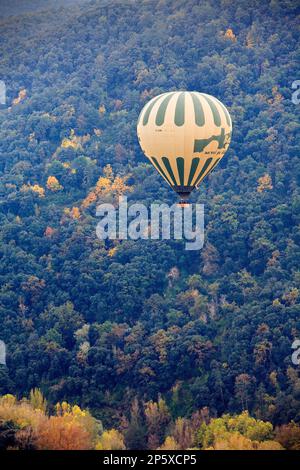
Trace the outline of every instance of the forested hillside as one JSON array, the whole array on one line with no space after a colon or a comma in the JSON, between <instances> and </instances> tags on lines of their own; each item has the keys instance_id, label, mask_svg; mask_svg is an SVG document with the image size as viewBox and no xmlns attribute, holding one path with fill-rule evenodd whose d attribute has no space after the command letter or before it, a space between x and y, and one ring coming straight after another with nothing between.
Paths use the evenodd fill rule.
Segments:
<instances>
[{"instance_id":1,"label":"forested hillside","mask_svg":"<svg viewBox=\"0 0 300 470\"><path fill-rule=\"evenodd\" d=\"M27 13L0 19L0 80L5 80L7 91L6 105L0 105L0 239L0 307L1 323L0 338L7 346L7 366L0 366L0 395L9 393L22 397L38 386L51 405L64 400L90 410L107 428L128 429L130 447L146 445L134 439L143 435L146 403L164 401L173 420L205 410L212 417L248 411L253 417L279 425L300 420L300 387L299 366L293 365L291 344L300 337L299 302L300 277L299 106L292 103L292 82L299 78L299 1L219 0L179 0L94 2L52 10ZM103 243L96 238L96 205L103 201L116 202L123 193L130 202L176 202L176 196L142 155L136 136L136 123L140 110L150 98L167 90L198 90L216 96L227 106L233 121L232 143L223 160L190 199L205 205L205 245L199 253L186 251L183 241L130 241ZM156 437L155 446L163 445L165 435Z\"/></svg>"},{"instance_id":2,"label":"forested hillside","mask_svg":"<svg viewBox=\"0 0 300 470\"><path fill-rule=\"evenodd\" d=\"M77 3L78 4L88 3L88 0L1 0L0 11L0 17L19 16L22 14L30 13L34 13L42 11L47 11L64 7L69 6L75 7Z\"/></svg>"}]
</instances>

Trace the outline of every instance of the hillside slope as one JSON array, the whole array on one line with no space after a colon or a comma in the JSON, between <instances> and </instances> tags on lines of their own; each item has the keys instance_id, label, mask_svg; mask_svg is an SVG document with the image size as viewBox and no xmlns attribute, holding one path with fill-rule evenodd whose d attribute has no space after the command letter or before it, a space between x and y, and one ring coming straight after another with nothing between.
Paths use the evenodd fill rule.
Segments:
<instances>
[{"instance_id":1,"label":"hillside slope","mask_svg":"<svg viewBox=\"0 0 300 470\"><path fill-rule=\"evenodd\" d=\"M1 338L7 344L7 367L0 367L0 393L12 392L22 396L38 385L51 403L65 399L89 408L105 422L118 422L123 412L128 415L132 399L149 400L163 394L175 418L208 406L212 415L249 409L252 415L278 424L300 419L299 369L291 364L292 341L300 337L299 306L299 207L299 107L291 101L291 83L298 78L299 40L298 2L292 1L222 1L163 0L126 3L115 1L108 7L95 0L87 5L3 19L0 25L0 77L7 85L7 105L0 108L1 232L0 263L0 290ZM220 164L192 199L205 204L205 246L201 252L188 252L181 241L131 241L105 244L96 239L96 202L116 200L119 194L127 194L129 201L174 203L176 197L146 161L137 143L135 127L139 111L148 99L163 91L180 89L197 90L217 96L230 110L234 127L231 148Z\"/></svg>"}]
</instances>

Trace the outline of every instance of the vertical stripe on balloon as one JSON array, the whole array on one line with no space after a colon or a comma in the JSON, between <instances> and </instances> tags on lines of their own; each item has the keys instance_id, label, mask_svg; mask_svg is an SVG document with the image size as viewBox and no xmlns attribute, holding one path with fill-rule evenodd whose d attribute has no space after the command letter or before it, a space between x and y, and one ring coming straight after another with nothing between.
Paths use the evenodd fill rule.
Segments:
<instances>
[{"instance_id":1,"label":"vertical stripe on balloon","mask_svg":"<svg viewBox=\"0 0 300 470\"><path fill-rule=\"evenodd\" d=\"M194 107L195 121L196 125L200 126L204 126L205 122L205 117L202 105L200 100L198 96L192 92L191 95L193 102Z\"/></svg>"},{"instance_id":2,"label":"vertical stripe on balloon","mask_svg":"<svg viewBox=\"0 0 300 470\"><path fill-rule=\"evenodd\" d=\"M162 157L162 160L166 169L166 170L168 173L173 182L174 185L177 185L177 181L176 180L171 166L169 161L167 157Z\"/></svg>"},{"instance_id":3,"label":"vertical stripe on balloon","mask_svg":"<svg viewBox=\"0 0 300 470\"><path fill-rule=\"evenodd\" d=\"M195 185L197 185L203 175L204 175L212 160L212 158L208 158L204 164L194 184Z\"/></svg>"},{"instance_id":4,"label":"vertical stripe on balloon","mask_svg":"<svg viewBox=\"0 0 300 470\"><path fill-rule=\"evenodd\" d=\"M170 179L162 168L158 161L155 157L151 157L151 160L154 164L157 169L165 178L172 187L172 183Z\"/></svg>"},{"instance_id":5,"label":"vertical stripe on balloon","mask_svg":"<svg viewBox=\"0 0 300 470\"><path fill-rule=\"evenodd\" d=\"M165 118L165 114L170 100L174 94L175 93L169 93L163 100L158 109L155 122L157 126L159 126L163 125Z\"/></svg>"},{"instance_id":6,"label":"vertical stripe on balloon","mask_svg":"<svg viewBox=\"0 0 300 470\"><path fill-rule=\"evenodd\" d=\"M150 102L147 108L146 109L143 119L143 126L145 126L147 125L149 120L150 114L153 108L156 103L164 94L162 95L160 95L152 100Z\"/></svg>"},{"instance_id":7,"label":"vertical stripe on balloon","mask_svg":"<svg viewBox=\"0 0 300 470\"><path fill-rule=\"evenodd\" d=\"M219 162L220 158L217 158L213 163L210 168L209 171L210 172L214 169L218 162Z\"/></svg>"},{"instance_id":8,"label":"vertical stripe on balloon","mask_svg":"<svg viewBox=\"0 0 300 470\"><path fill-rule=\"evenodd\" d=\"M190 171L189 177L187 185L189 186L191 185L196 171L199 164L200 159L198 158L193 158Z\"/></svg>"},{"instance_id":9,"label":"vertical stripe on balloon","mask_svg":"<svg viewBox=\"0 0 300 470\"><path fill-rule=\"evenodd\" d=\"M184 186L184 158L180 157L179 156L176 160L178 172L180 181L180 185Z\"/></svg>"},{"instance_id":10,"label":"vertical stripe on balloon","mask_svg":"<svg viewBox=\"0 0 300 470\"><path fill-rule=\"evenodd\" d=\"M213 115L214 123L216 126L220 127L221 125L221 118L218 110L213 99L211 99L208 95L204 94L200 95L205 99L208 104L209 105Z\"/></svg>"},{"instance_id":11,"label":"vertical stripe on balloon","mask_svg":"<svg viewBox=\"0 0 300 470\"><path fill-rule=\"evenodd\" d=\"M184 124L185 120L185 92L181 92L183 93L180 93L178 98L177 100L175 112L175 119L174 121L177 126L181 126Z\"/></svg>"},{"instance_id":12,"label":"vertical stripe on balloon","mask_svg":"<svg viewBox=\"0 0 300 470\"><path fill-rule=\"evenodd\" d=\"M224 112L226 120L227 125L230 126L231 126L231 121L229 113L224 105L219 101L217 102L219 103L221 107Z\"/></svg>"}]
</instances>

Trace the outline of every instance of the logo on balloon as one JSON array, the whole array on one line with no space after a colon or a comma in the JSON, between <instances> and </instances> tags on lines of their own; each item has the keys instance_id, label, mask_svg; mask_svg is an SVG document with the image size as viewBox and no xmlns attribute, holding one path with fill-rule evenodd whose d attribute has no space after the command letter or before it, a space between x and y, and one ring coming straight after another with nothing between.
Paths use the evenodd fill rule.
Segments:
<instances>
[{"instance_id":1,"label":"logo on balloon","mask_svg":"<svg viewBox=\"0 0 300 470\"><path fill-rule=\"evenodd\" d=\"M220 150L226 149L229 145L230 138L231 136L231 132L225 135L225 131L223 127L221 130L221 134L219 135L213 135L209 138L205 139L195 139L194 144L194 153L203 152L206 147L212 142L214 141L218 143L218 145L217 149Z\"/></svg>"}]
</instances>

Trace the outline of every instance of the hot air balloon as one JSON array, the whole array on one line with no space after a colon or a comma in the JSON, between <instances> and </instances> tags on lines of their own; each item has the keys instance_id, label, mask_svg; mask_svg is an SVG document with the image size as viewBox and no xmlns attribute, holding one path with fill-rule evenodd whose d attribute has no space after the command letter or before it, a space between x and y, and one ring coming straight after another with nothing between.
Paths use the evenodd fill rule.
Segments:
<instances>
[{"instance_id":1,"label":"hot air balloon","mask_svg":"<svg viewBox=\"0 0 300 470\"><path fill-rule=\"evenodd\" d=\"M177 92L167 92L153 98L145 105L140 114L137 125L137 133L140 145L143 151L153 165L165 180L180 197L182 204L188 203L188 196L215 167L228 149L231 137L232 125L229 113L224 105L213 96L198 92L179 91Z\"/></svg>"}]
</instances>

